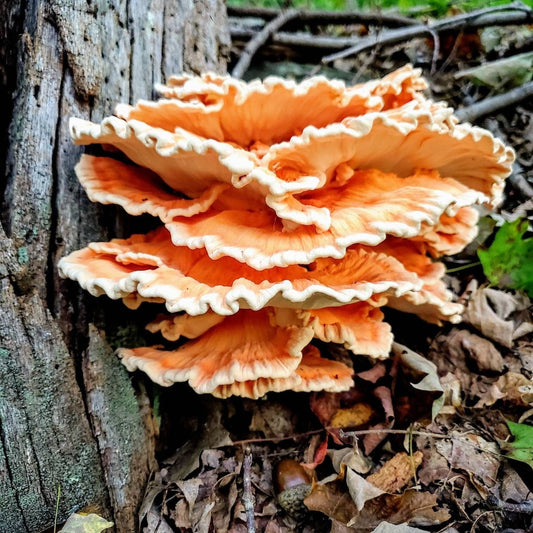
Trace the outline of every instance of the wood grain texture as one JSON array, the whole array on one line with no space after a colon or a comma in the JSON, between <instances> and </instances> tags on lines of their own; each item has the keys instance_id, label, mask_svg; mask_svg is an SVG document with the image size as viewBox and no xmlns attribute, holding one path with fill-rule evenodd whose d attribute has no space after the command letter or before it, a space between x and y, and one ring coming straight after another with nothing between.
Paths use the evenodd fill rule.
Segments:
<instances>
[{"instance_id":1,"label":"wood grain texture","mask_svg":"<svg viewBox=\"0 0 533 533\"><path fill-rule=\"evenodd\" d=\"M0 272L0 531L39 532L53 524L58 485L61 489L60 520L86 505L94 505L102 515L115 522L116 531L132 533L137 527L136 515L150 471L154 468L155 427L147 394L114 357L102 329L117 306L82 294L74 284L58 279L56 265L59 257L92 241L125 235L137 224L117 209L89 203L72 170L83 149L71 145L67 123L70 115L97 121L112 113L115 103L153 97L153 84L181 71L224 71L230 43L223 0L91 0L51 0L47 2L10 0L0 5L0 94L6 103L7 113L0 117L2 130L9 134L2 148L5 176L1 183Z\"/></svg>"}]
</instances>

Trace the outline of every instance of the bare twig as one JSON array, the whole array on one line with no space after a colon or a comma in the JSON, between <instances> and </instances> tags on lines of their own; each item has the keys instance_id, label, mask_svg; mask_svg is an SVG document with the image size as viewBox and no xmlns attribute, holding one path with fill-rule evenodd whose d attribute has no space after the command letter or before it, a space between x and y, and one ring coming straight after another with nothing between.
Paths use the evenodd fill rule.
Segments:
<instances>
[{"instance_id":1,"label":"bare twig","mask_svg":"<svg viewBox=\"0 0 533 533\"><path fill-rule=\"evenodd\" d=\"M297 22L303 25L312 25L337 24L343 25L348 24L369 24L390 27L402 27L417 24L415 20L403 16L374 12L344 11L327 11L301 10L297 18ZM236 17L256 17L271 20L276 18L279 14L279 10L274 8L265 8L234 6L227 6L228 15Z\"/></svg>"},{"instance_id":2,"label":"bare twig","mask_svg":"<svg viewBox=\"0 0 533 533\"><path fill-rule=\"evenodd\" d=\"M259 438L247 439L233 442L233 446L240 446L257 443L264 443L269 442L276 443L281 442L287 440L297 440L303 438L305 438L309 436L326 432L330 428L320 428L322 429L313 430L301 433L280 437Z\"/></svg>"},{"instance_id":3,"label":"bare twig","mask_svg":"<svg viewBox=\"0 0 533 533\"><path fill-rule=\"evenodd\" d=\"M421 25L411 26L393 30L399 32L398 37L389 42L392 31L386 31L382 33L383 37L375 35L371 37L342 37L318 35L312 35L305 33L276 32L270 37L273 44L289 46L297 46L337 50L342 50L348 47L353 47L364 44L362 51L379 45L403 41L413 36L430 35L435 29L431 26ZM514 13L508 13L501 16L492 15L483 17L475 22L475 26L471 23L457 30L462 30L466 28L483 27L493 25L500 25L525 24L533 22L533 14L521 10ZM252 39L258 32L233 25L229 28L233 39ZM414 32L413 35L404 33L407 31Z\"/></svg>"},{"instance_id":4,"label":"bare twig","mask_svg":"<svg viewBox=\"0 0 533 533\"><path fill-rule=\"evenodd\" d=\"M449 436L425 431L390 429L383 428L381 429L374 429L346 431L342 428L330 426L325 427L320 429L308 431L303 433L295 434L282 437L258 438L242 440L233 442L233 446L240 446L258 443L270 442L275 443L287 440L296 440L317 434L324 433L328 431L339 431L341 436L356 437L360 435L381 433L394 434L406 434L419 435L437 438L449 438Z\"/></svg>"},{"instance_id":5,"label":"bare twig","mask_svg":"<svg viewBox=\"0 0 533 533\"><path fill-rule=\"evenodd\" d=\"M377 38L373 36L364 37L355 45L343 51L322 58L322 63L328 63L348 56L352 56L379 45L393 44L436 32L464 30L466 28L473 29L495 25L525 24L533 22L533 10L520 2L507 5L482 9L468 13L446 18L427 25L422 24L385 31Z\"/></svg>"},{"instance_id":6,"label":"bare twig","mask_svg":"<svg viewBox=\"0 0 533 533\"><path fill-rule=\"evenodd\" d=\"M501 500L495 496L489 495L487 499L487 504L491 507L495 509L499 509L510 512L524 514L533 514L533 500L526 500L520 503L512 503L506 502Z\"/></svg>"},{"instance_id":7,"label":"bare twig","mask_svg":"<svg viewBox=\"0 0 533 533\"><path fill-rule=\"evenodd\" d=\"M254 496L252 491L251 478L251 470L253 459L250 447L246 447L244 451L243 470L243 495L242 500L246 513L247 533L255 533L256 531L255 527L254 504Z\"/></svg>"},{"instance_id":8,"label":"bare twig","mask_svg":"<svg viewBox=\"0 0 533 533\"><path fill-rule=\"evenodd\" d=\"M533 96L533 82L528 83L504 93L475 103L467 107L458 110L455 114L462 121L473 122L482 117L495 112Z\"/></svg>"},{"instance_id":9,"label":"bare twig","mask_svg":"<svg viewBox=\"0 0 533 533\"><path fill-rule=\"evenodd\" d=\"M460 44L462 39L464 35L464 30L460 30L455 37L453 46L451 50L439 69L439 72L444 72L450 63L454 60L459 49Z\"/></svg>"},{"instance_id":10,"label":"bare twig","mask_svg":"<svg viewBox=\"0 0 533 533\"><path fill-rule=\"evenodd\" d=\"M299 33L277 32L271 36L271 41L276 44L290 46L299 46L337 50L351 46L355 43L360 41L360 38L350 37L340 37L316 35L300 32ZM230 27L230 31L232 39L251 39L258 33L253 30L234 27Z\"/></svg>"},{"instance_id":11,"label":"bare twig","mask_svg":"<svg viewBox=\"0 0 533 533\"><path fill-rule=\"evenodd\" d=\"M430 30L430 33L433 40L433 50L431 68L430 73L432 77L436 71L436 67L440 52L440 38L438 32L434 30Z\"/></svg>"},{"instance_id":12,"label":"bare twig","mask_svg":"<svg viewBox=\"0 0 533 533\"><path fill-rule=\"evenodd\" d=\"M340 437L356 437L369 434L374 434L385 433L390 434L411 435L424 436L433 438L444 439L448 439L451 437L449 435L439 434L431 432L426 431L410 430L390 429L385 428L381 429L371 429L363 430L345 431L341 428L339 433Z\"/></svg>"},{"instance_id":13,"label":"bare twig","mask_svg":"<svg viewBox=\"0 0 533 533\"><path fill-rule=\"evenodd\" d=\"M277 17L264 26L265 27L248 42L232 72L232 76L236 78L241 78L248 68L251 62L252 57L263 44L278 30L289 21L297 16L299 12L295 9L288 9L290 10L280 12Z\"/></svg>"}]
</instances>

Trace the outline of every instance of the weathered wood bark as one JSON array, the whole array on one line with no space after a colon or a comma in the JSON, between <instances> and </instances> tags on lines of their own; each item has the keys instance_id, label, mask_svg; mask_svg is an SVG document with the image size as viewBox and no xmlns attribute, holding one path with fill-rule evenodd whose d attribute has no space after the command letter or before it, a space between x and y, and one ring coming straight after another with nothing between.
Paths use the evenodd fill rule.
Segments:
<instances>
[{"instance_id":1,"label":"weathered wood bark","mask_svg":"<svg viewBox=\"0 0 533 533\"><path fill-rule=\"evenodd\" d=\"M155 428L148 397L114 358L103 330L107 319L116 321L121 307L83 295L73 284L59 280L55 266L59 257L90 242L128 233L132 222L117 209L90 204L77 182L72 169L82 150L70 144L67 118L75 116L99 120L112 112L115 103L151 97L153 84L178 71L224 70L229 41L223 0L10 0L0 3L0 94L5 114L1 119L0 175L6 176L0 187L2 200L0 236L0 532L39 532L53 524L57 493L60 486L59 522L75 510L90 505L116 523L116 530L131 533L137 529L136 514L154 459Z\"/></svg>"}]
</instances>

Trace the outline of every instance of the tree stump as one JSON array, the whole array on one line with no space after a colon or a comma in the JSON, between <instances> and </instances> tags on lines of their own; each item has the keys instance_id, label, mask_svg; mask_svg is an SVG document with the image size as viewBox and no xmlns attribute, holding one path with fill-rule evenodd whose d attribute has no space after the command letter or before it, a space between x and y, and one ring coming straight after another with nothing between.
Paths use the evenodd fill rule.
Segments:
<instances>
[{"instance_id":1,"label":"tree stump","mask_svg":"<svg viewBox=\"0 0 533 533\"><path fill-rule=\"evenodd\" d=\"M74 116L97 121L112 113L115 103L153 97L153 84L176 72L224 71L230 43L223 0L110 0L28 2L12 0L0 3L0 91L6 112L2 117L0 159L6 178L0 186L2 198L0 243L0 532L39 532L53 525L58 491L60 487L58 523L65 520L70 513L89 505L115 523L116 532L137 531L137 512L150 471L155 467L154 446L156 431L148 395L131 378L113 354L101 326L118 305L86 296L72 283L58 279L56 264L60 257L91 242L129 234L133 222L117 208L89 203L72 170L82 151L69 141L68 118Z\"/></svg>"}]
</instances>

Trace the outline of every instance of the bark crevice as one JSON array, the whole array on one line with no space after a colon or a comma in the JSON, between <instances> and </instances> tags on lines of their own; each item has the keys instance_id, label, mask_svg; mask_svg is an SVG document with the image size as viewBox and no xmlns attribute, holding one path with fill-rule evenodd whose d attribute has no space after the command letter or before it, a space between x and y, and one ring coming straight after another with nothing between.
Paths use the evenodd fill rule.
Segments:
<instances>
[{"instance_id":1,"label":"bark crevice","mask_svg":"<svg viewBox=\"0 0 533 533\"><path fill-rule=\"evenodd\" d=\"M118 210L89 203L72 170L83 149L73 146L68 135L68 117L75 116L100 120L111 113L116 103L151 95L153 81L183 70L224 70L224 61L217 58L217 50L229 41L223 0L209 0L209 9L198 10L187 0L151 0L154 17L147 22L145 1L125 0L88 4L83 0L52 0L48 3L10 0L0 5L0 95L13 104L1 121L6 142L0 170L5 178L0 189L2 216L0 227L0 421L0 531L39 532L53 525L58 485L61 489L59 521L65 520L71 511L89 505L96 506L99 513L115 522L115 531L131 533L137 529L137 512L150 471L155 467L155 429L148 399L113 354L103 332L90 323L113 322L118 304L85 296L75 284L58 279L56 264L59 257L94 240L107 240L121 231L128 232L133 222ZM209 17L210 12L217 13L216 20L204 20L198 24L200 52L184 34L197 17ZM184 17L182 27L172 24L177 15Z\"/></svg>"}]
</instances>

